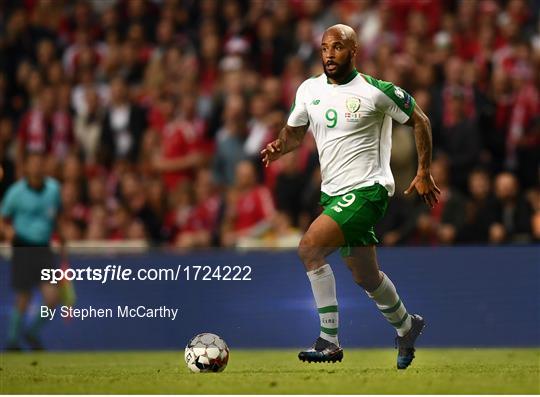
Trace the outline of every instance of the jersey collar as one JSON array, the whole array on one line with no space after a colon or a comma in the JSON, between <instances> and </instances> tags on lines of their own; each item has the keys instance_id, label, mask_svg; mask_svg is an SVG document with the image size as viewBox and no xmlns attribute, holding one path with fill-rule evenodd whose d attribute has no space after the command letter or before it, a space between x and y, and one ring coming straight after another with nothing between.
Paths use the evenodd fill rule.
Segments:
<instances>
[{"instance_id":1,"label":"jersey collar","mask_svg":"<svg viewBox=\"0 0 540 397\"><path fill-rule=\"evenodd\" d=\"M337 84L338 85L343 85L348 83L354 79L359 73L356 68L353 68L353 69L342 82ZM330 84L334 84L329 81L328 77L327 76L327 83Z\"/></svg>"}]
</instances>

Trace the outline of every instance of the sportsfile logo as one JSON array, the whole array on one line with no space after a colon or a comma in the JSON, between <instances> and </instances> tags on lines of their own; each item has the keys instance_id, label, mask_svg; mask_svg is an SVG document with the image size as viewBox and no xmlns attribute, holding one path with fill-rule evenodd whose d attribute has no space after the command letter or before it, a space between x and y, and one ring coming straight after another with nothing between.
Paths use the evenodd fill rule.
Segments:
<instances>
[{"instance_id":1,"label":"sportsfile logo","mask_svg":"<svg viewBox=\"0 0 540 397\"><path fill-rule=\"evenodd\" d=\"M110 281L212 281L251 281L252 267L237 265L232 266L226 265L222 266L196 265L185 266L181 265L169 268L140 268L135 271L120 265L108 265L104 268L93 268L89 266L85 268L67 268L69 269L46 268L41 270L41 281L49 282L51 284L58 284L61 280L74 281L94 281L104 284Z\"/></svg>"}]
</instances>

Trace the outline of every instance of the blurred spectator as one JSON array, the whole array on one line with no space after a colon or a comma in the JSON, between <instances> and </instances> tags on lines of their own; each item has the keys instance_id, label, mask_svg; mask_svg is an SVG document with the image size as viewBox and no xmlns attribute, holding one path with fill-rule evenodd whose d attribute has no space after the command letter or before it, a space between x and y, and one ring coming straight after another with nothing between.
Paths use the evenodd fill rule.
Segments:
<instances>
[{"instance_id":1,"label":"blurred spectator","mask_svg":"<svg viewBox=\"0 0 540 397\"><path fill-rule=\"evenodd\" d=\"M161 242L162 238L161 232L162 224L162 218L160 218L161 213L157 213L151 209L147 202L148 192L142 187L149 183L145 181L142 181L140 177L134 173L130 172L126 172L121 178L119 188L119 194L121 206L126 212L120 214L120 219L124 216L128 217L127 224L119 222L122 226L120 232L130 236L133 231L133 239L141 239L146 237L150 238L153 242Z\"/></svg>"},{"instance_id":2,"label":"blurred spectator","mask_svg":"<svg viewBox=\"0 0 540 397\"><path fill-rule=\"evenodd\" d=\"M132 102L129 98L128 88L124 80L119 77L115 77L111 82L111 103L104 117L101 136L101 149L105 164L110 165L116 159L125 159L132 163L136 162L138 157L140 145L143 133L146 126L145 112Z\"/></svg>"},{"instance_id":3,"label":"blurred spectator","mask_svg":"<svg viewBox=\"0 0 540 397\"><path fill-rule=\"evenodd\" d=\"M247 156L255 159L260 155L260 151L264 148L267 143L271 141L273 137L270 134L270 130L265 119L270 109L268 99L261 93L256 93L250 100L250 112L252 117L248 122L248 135L244 145L244 150Z\"/></svg>"},{"instance_id":4,"label":"blurred spectator","mask_svg":"<svg viewBox=\"0 0 540 397\"><path fill-rule=\"evenodd\" d=\"M465 100L464 93L459 87L449 88L448 99L448 113L449 121L442 127L441 140L440 144L448 158L453 183L462 191L466 192L467 175L477 163L480 151L480 139L475 118L466 118L465 113Z\"/></svg>"},{"instance_id":5,"label":"blurred spectator","mask_svg":"<svg viewBox=\"0 0 540 397\"><path fill-rule=\"evenodd\" d=\"M299 226L301 230L306 230L314 219L319 215L322 209L320 202L321 190L320 192L321 178L320 167L318 166L312 171L308 180L301 199L302 205L302 211L299 220Z\"/></svg>"},{"instance_id":6,"label":"blurred spectator","mask_svg":"<svg viewBox=\"0 0 540 397\"><path fill-rule=\"evenodd\" d=\"M81 197L81 193L78 185L74 181L63 182L61 191L62 203L62 207L61 220L72 225L79 231L85 228L88 218L88 212L86 207L83 203ZM65 236L66 240L70 240L69 236Z\"/></svg>"},{"instance_id":7,"label":"blurred spectator","mask_svg":"<svg viewBox=\"0 0 540 397\"><path fill-rule=\"evenodd\" d=\"M1 169L0 182L0 196L2 198L7 189L15 180L15 167L12 150L14 138L14 131L13 122L7 117L3 118L0 118L0 165Z\"/></svg>"},{"instance_id":8,"label":"blurred spectator","mask_svg":"<svg viewBox=\"0 0 540 397\"><path fill-rule=\"evenodd\" d=\"M475 103L475 95L474 88L470 86L466 86L464 80L464 74L465 66L463 60L457 57L451 57L444 65L444 82L435 99L434 108L436 117L435 124L443 128L450 128L457 123L456 117L461 117L468 120L472 119L477 115L477 111ZM463 114L457 114L451 105L456 92L460 93L463 102L462 111Z\"/></svg>"},{"instance_id":9,"label":"blurred spectator","mask_svg":"<svg viewBox=\"0 0 540 397\"><path fill-rule=\"evenodd\" d=\"M291 152L285 156L280 160L281 166L281 171L277 176L275 187L276 208L289 217L292 225L297 225L299 221L299 217L302 210L302 194L304 190L306 181L299 165L298 152Z\"/></svg>"},{"instance_id":10,"label":"blurred spectator","mask_svg":"<svg viewBox=\"0 0 540 397\"><path fill-rule=\"evenodd\" d=\"M147 226L149 229L149 234L152 240L156 244L166 242L170 236L170 230L168 230L164 222L167 214L167 206L165 190L163 183L159 180L148 181L148 188L146 196L146 218L149 222Z\"/></svg>"},{"instance_id":11,"label":"blurred spectator","mask_svg":"<svg viewBox=\"0 0 540 397\"><path fill-rule=\"evenodd\" d=\"M264 77L272 75L278 75L282 73L286 56L286 44L283 39L277 33L275 20L270 16L264 16L259 20L256 28L257 30L256 40L252 47L254 68Z\"/></svg>"},{"instance_id":12,"label":"blurred spectator","mask_svg":"<svg viewBox=\"0 0 540 397\"><path fill-rule=\"evenodd\" d=\"M491 100L493 101L494 113L492 123L493 128L489 131L484 131L483 135L484 137L485 147L489 152L495 171L498 172L503 168L505 162L506 154L505 144L507 131L514 102L512 89L508 75L501 69L497 69L492 73L491 84Z\"/></svg>"},{"instance_id":13,"label":"blurred spectator","mask_svg":"<svg viewBox=\"0 0 540 397\"><path fill-rule=\"evenodd\" d=\"M21 120L17 136L19 141L18 146L18 157L17 164L21 164L24 152L27 151L38 151L46 153L48 157L61 162L66 156L73 145L72 124L70 115L64 111L58 110L55 99L56 93L52 87L44 87L35 106L26 113Z\"/></svg>"},{"instance_id":14,"label":"blurred spectator","mask_svg":"<svg viewBox=\"0 0 540 397\"><path fill-rule=\"evenodd\" d=\"M490 242L494 243L509 242L528 242L531 229L531 209L529 204L520 193L518 181L513 173L505 172L498 175L495 180L495 195L497 200L496 205L495 222L490 229Z\"/></svg>"},{"instance_id":15,"label":"blurred spectator","mask_svg":"<svg viewBox=\"0 0 540 397\"><path fill-rule=\"evenodd\" d=\"M207 169L203 169L198 172L195 184L195 203L188 216L182 228L176 236L175 243L177 247L185 248L206 247L211 246L218 237L215 233L218 226L218 217L220 208L222 204L221 199L216 190L213 184L211 172Z\"/></svg>"},{"instance_id":16,"label":"blurred spectator","mask_svg":"<svg viewBox=\"0 0 540 397\"><path fill-rule=\"evenodd\" d=\"M319 61L319 54L317 50L318 46L316 42L316 38L314 37L312 23L309 19L306 18L299 20L296 26L296 32L295 39L293 42L293 49L292 53L300 58L306 66Z\"/></svg>"},{"instance_id":17,"label":"blurred spectator","mask_svg":"<svg viewBox=\"0 0 540 397\"><path fill-rule=\"evenodd\" d=\"M270 193L267 188L257 183L255 168L251 162L247 161L240 161L236 168L236 174L234 186L229 189L227 193L226 210L222 238L222 244L226 246L234 246L239 237L257 237L262 235L269 227L270 220L274 213L274 204Z\"/></svg>"},{"instance_id":18,"label":"blurred spectator","mask_svg":"<svg viewBox=\"0 0 540 397\"><path fill-rule=\"evenodd\" d=\"M110 230L111 232L108 236L109 239L115 241L124 240L128 240L128 231L132 217L127 207L121 205L117 207L112 215L110 226Z\"/></svg>"},{"instance_id":19,"label":"blurred spectator","mask_svg":"<svg viewBox=\"0 0 540 397\"><path fill-rule=\"evenodd\" d=\"M165 100L163 115L168 121L160 133L161 144L160 154L153 161L153 168L162 175L167 191L173 190L177 184L193 180L193 176L198 167L204 165L207 149L205 139L206 126L204 120L196 116L195 109L195 98L187 95L182 98L180 106L180 114L176 113L174 102L171 98Z\"/></svg>"},{"instance_id":20,"label":"blurred spectator","mask_svg":"<svg viewBox=\"0 0 540 397\"><path fill-rule=\"evenodd\" d=\"M214 158L213 170L215 181L221 185L231 186L233 184L238 163L246 157L244 149L244 143L246 135L245 102L243 98L239 95L230 97L225 105L223 120L223 125L218 131L216 152Z\"/></svg>"},{"instance_id":21,"label":"blurred spectator","mask_svg":"<svg viewBox=\"0 0 540 397\"><path fill-rule=\"evenodd\" d=\"M419 207L419 214L416 219L416 229L409 242L416 244L426 244L430 245L443 244L447 245L455 242L464 222L463 214L465 209L465 201L463 197L460 193L450 186L449 175L449 165L445 158L441 157L433 161L431 170L433 177L441 191L438 203L432 209L426 209L424 205Z\"/></svg>"},{"instance_id":22,"label":"blurred spectator","mask_svg":"<svg viewBox=\"0 0 540 397\"><path fill-rule=\"evenodd\" d=\"M406 198L396 190L396 196L390 200L385 216L381 220L375 227L376 235L378 236L381 243L387 246L393 246L406 243L416 229L417 224L418 206L423 204L418 203L414 198Z\"/></svg>"},{"instance_id":23,"label":"blurred spectator","mask_svg":"<svg viewBox=\"0 0 540 397\"><path fill-rule=\"evenodd\" d=\"M168 195L168 208L169 210L166 216L165 223L166 229L170 231L170 236L173 241L175 237L186 225L193 210L195 203L195 197L192 184L184 183L176 186L175 190Z\"/></svg>"},{"instance_id":24,"label":"blurred spectator","mask_svg":"<svg viewBox=\"0 0 540 397\"><path fill-rule=\"evenodd\" d=\"M540 163L540 94L537 87L533 83L531 77L532 72L529 68L527 63L516 66L512 71L512 83L515 94L514 105L510 117L506 145L506 162L508 167L516 171L523 186L528 187L538 182L538 174L537 170ZM528 53L528 46L524 45L523 52Z\"/></svg>"},{"instance_id":25,"label":"blurred spectator","mask_svg":"<svg viewBox=\"0 0 540 397\"><path fill-rule=\"evenodd\" d=\"M108 207L108 199L106 187L106 183L104 179L96 176L92 178L88 181L88 204L91 206L103 206Z\"/></svg>"},{"instance_id":26,"label":"blurred spectator","mask_svg":"<svg viewBox=\"0 0 540 397\"><path fill-rule=\"evenodd\" d=\"M108 237L108 215L105 207L99 205L95 205L90 208L89 213L89 221L84 238L90 240L106 240Z\"/></svg>"},{"instance_id":27,"label":"blurred spectator","mask_svg":"<svg viewBox=\"0 0 540 397\"><path fill-rule=\"evenodd\" d=\"M263 94L267 99L269 103L269 108L273 110L284 110L288 107L283 104L282 90L281 86L281 82L278 78L274 77L269 77L262 80L262 88Z\"/></svg>"},{"instance_id":28,"label":"blurred spectator","mask_svg":"<svg viewBox=\"0 0 540 397\"><path fill-rule=\"evenodd\" d=\"M490 175L484 169L476 169L471 172L468 179L468 186L469 198L466 204L464 225L458 236L459 241L465 243L487 243L489 239L490 228L495 221L496 213L496 202L492 192Z\"/></svg>"},{"instance_id":29,"label":"blurred spectator","mask_svg":"<svg viewBox=\"0 0 540 397\"><path fill-rule=\"evenodd\" d=\"M98 95L96 91L92 89L86 91L85 96L86 105L84 110L75 117L74 128L75 137L77 144L80 149L84 159L87 164L91 165L96 162L98 155L98 146L101 138L101 134L103 114Z\"/></svg>"}]
</instances>

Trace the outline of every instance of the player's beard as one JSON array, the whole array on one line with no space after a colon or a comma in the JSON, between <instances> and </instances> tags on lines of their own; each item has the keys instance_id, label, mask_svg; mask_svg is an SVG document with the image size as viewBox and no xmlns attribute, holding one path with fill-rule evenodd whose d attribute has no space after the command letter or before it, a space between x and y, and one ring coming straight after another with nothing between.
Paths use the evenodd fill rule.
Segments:
<instances>
[{"instance_id":1,"label":"player's beard","mask_svg":"<svg viewBox=\"0 0 540 397\"><path fill-rule=\"evenodd\" d=\"M329 78L339 81L343 79L348 76L349 70L349 66L351 62L352 56L350 53L347 57L342 63L340 63L333 61L336 66L334 70L331 71L327 70L327 65L323 60L323 67L325 75Z\"/></svg>"}]
</instances>

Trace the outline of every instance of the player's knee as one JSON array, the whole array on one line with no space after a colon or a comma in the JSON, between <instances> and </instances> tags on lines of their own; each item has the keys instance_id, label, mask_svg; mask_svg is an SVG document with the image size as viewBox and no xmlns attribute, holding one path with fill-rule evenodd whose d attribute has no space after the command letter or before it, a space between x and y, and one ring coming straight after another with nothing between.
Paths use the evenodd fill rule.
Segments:
<instances>
[{"instance_id":1,"label":"player's knee","mask_svg":"<svg viewBox=\"0 0 540 397\"><path fill-rule=\"evenodd\" d=\"M298 249L298 254L301 260L306 267L319 264L319 262L324 261L324 256L319 248L315 244L312 238L307 235L305 235L300 242Z\"/></svg>"}]
</instances>

